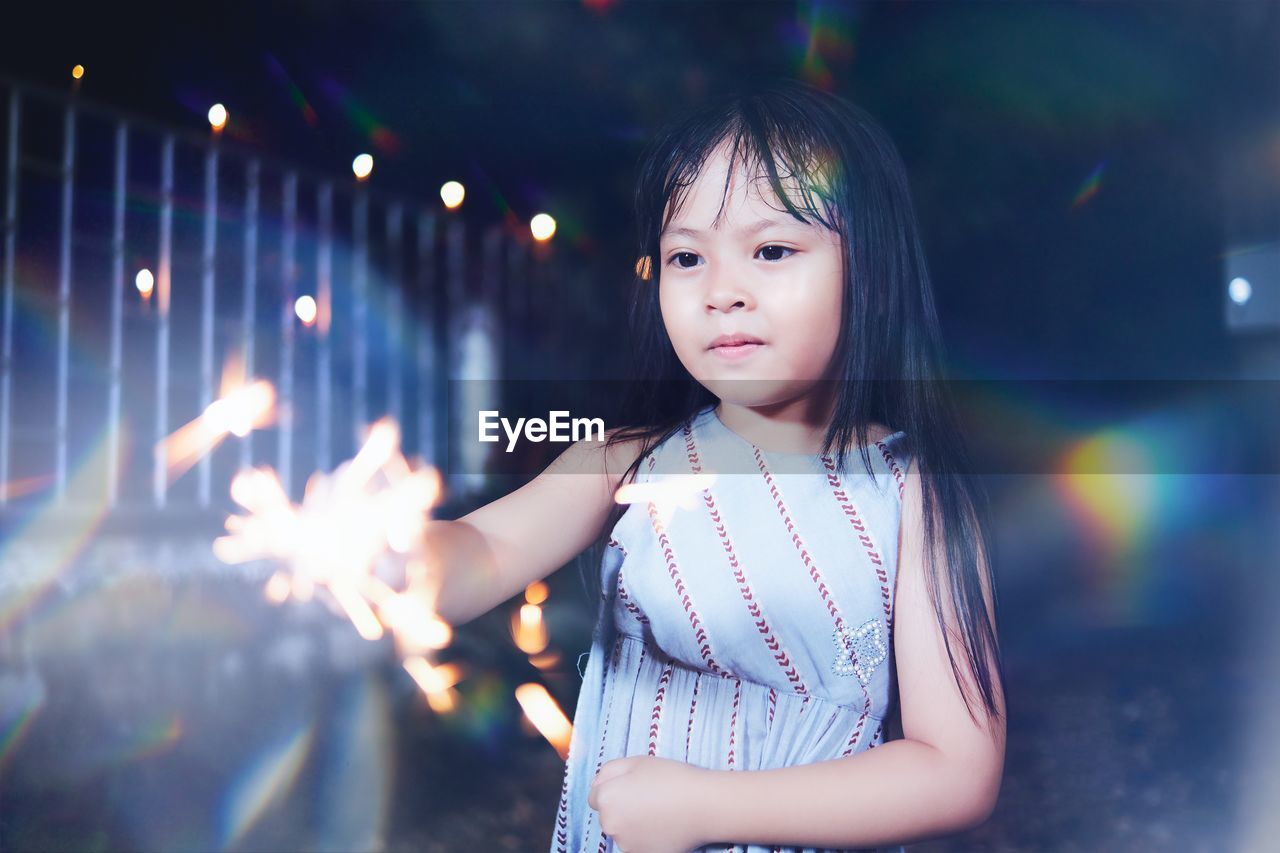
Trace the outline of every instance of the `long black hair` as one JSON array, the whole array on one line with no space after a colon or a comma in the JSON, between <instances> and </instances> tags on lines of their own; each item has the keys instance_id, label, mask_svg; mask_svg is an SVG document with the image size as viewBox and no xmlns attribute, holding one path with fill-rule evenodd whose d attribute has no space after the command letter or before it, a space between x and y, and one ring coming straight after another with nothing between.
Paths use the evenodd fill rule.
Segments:
<instances>
[{"instance_id":1,"label":"long black hair","mask_svg":"<svg viewBox=\"0 0 1280 853\"><path fill-rule=\"evenodd\" d=\"M629 481L647 454L716 397L684 370L665 331L659 304L659 234L678 211L710 154L728 143L731 176L738 156L750 175L766 178L785 210L805 222L808 216L840 234L844 257L844 293L840 333L828 378L835 380L835 409L821 452L839 448L834 462L842 473L848 448L858 447L868 476L873 476L867 447L868 425L877 420L904 432L908 451L917 461L923 495L927 584L954 674L971 716L974 712L951 645L959 639L989 715L999 718L992 682L1005 682L994 622L983 597L984 578L994 601L987 497L971 475L971 463L944 380L942 340L904 163L889 135L865 110L835 95L797 81L782 80L732 94L678 116L653 138L641 159L634 193L640 255L629 308L631 355L630 376L608 444L638 439L638 454L616 485ZM615 505L599 539L589 551L587 566L598 566L610 533L626 507ZM950 603L959 618L962 637L945 627L939 580L947 572ZM785 179L799 181L799 205L783 185ZM947 559L943 568L934 559L940 540ZM594 593L599 596L599 571L592 571Z\"/></svg>"}]
</instances>

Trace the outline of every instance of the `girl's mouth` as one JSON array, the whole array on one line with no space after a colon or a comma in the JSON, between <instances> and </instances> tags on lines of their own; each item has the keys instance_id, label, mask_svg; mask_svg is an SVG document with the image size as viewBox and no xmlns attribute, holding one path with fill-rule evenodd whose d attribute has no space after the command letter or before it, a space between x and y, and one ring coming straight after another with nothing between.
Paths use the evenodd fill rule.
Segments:
<instances>
[{"instance_id":1,"label":"girl's mouth","mask_svg":"<svg viewBox=\"0 0 1280 853\"><path fill-rule=\"evenodd\" d=\"M743 343L736 345L729 345L719 346L711 348L711 352L720 358L732 361L740 360L750 356L751 354L764 346L764 344L758 343Z\"/></svg>"}]
</instances>

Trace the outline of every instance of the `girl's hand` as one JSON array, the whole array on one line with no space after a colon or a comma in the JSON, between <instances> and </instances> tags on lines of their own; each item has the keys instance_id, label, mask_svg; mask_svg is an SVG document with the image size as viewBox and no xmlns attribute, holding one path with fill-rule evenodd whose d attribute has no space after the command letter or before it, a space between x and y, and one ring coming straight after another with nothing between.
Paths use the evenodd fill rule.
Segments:
<instances>
[{"instance_id":1,"label":"girl's hand","mask_svg":"<svg viewBox=\"0 0 1280 853\"><path fill-rule=\"evenodd\" d=\"M708 842L701 838L697 826L697 794L701 775L711 772L704 768L669 759L647 756L630 756L606 762L593 780L587 803L598 812L601 827L621 853L684 853Z\"/></svg>"}]
</instances>

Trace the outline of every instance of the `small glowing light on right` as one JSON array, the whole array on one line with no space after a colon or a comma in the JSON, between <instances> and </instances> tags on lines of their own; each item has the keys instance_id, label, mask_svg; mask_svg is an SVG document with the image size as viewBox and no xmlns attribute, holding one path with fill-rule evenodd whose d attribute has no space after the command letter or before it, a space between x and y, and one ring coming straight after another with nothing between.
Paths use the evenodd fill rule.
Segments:
<instances>
[{"instance_id":1,"label":"small glowing light on right","mask_svg":"<svg viewBox=\"0 0 1280 853\"><path fill-rule=\"evenodd\" d=\"M1245 304L1251 297L1252 293L1251 285L1247 279L1240 277L1236 277L1229 282L1228 289L1228 295L1234 303L1241 305Z\"/></svg>"},{"instance_id":2,"label":"small glowing light on right","mask_svg":"<svg viewBox=\"0 0 1280 853\"><path fill-rule=\"evenodd\" d=\"M297 316L302 323L306 326L310 326L315 323L317 315L317 304L312 296L308 295L301 295L295 302L294 309Z\"/></svg>"},{"instance_id":3,"label":"small glowing light on right","mask_svg":"<svg viewBox=\"0 0 1280 853\"><path fill-rule=\"evenodd\" d=\"M651 265L649 256L645 255L638 259L635 266L636 275L643 280L649 280L651 275Z\"/></svg>"},{"instance_id":4,"label":"small glowing light on right","mask_svg":"<svg viewBox=\"0 0 1280 853\"><path fill-rule=\"evenodd\" d=\"M152 273L149 269L143 268L136 273L135 282L136 288L144 299L149 298L153 291L154 287L154 277Z\"/></svg>"},{"instance_id":5,"label":"small glowing light on right","mask_svg":"<svg viewBox=\"0 0 1280 853\"><path fill-rule=\"evenodd\" d=\"M220 132L225 126L228 120L228 112L224 105L220 103L215 103L209 110L207 116L212 129L216 132Z\"/></svg>"},{"instance_id":6,"label":"small glowing light on right","mask_svg":"<svg viewBox=\"0 0 1280 853\"><path fill-rule=\"evenodd\" d=\"M545 213L539 213L532 217L530 221L530 230L534 239L540 241L545 241L550 239L554 235L556 228L556 223L553 217Z\"/></svg>"},{"instance_id":7,"label":"small glowing light on right","mask_svg":"<svg viewBox=\"0 0 1280 853\"><path fill-rule=\"evenodd\" d=\"M355 157L352 162L352 169L355 176L358 180L364 180L368 178L371 173L373 166L373 157L365 152Z\"/></svg>"},{"instance_id":8,"label":"small glowing light on right","mask_svg":"<svg viewBox=\"0 0 1280 853\"><path fill-rule=\"evenodd\" d=\"M443 204L449 209L456 209L462 202L465 196L465 188L460 182L454 181L449 181L441 186L440 193Z\"/></svg>"},{"instance_id":9,"label":"small glowing light on right","mask_svg":"<svg viewBox=\"0 0 1280 853\"><path fill-rule=\"evenodd\" d=\"M71 74L74 79L79 80L83 78L85 72L84 65L78 64L73 67Z\"/></svg>"}]
</instances>

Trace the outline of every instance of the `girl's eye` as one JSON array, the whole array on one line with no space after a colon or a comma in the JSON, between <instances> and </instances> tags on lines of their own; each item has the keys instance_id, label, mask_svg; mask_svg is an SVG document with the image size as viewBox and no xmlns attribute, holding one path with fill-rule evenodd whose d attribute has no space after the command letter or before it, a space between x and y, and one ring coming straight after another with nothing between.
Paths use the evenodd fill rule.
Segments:
<instances>
[{"instance_id":1,"label":"girl's eye","mask_svg":"<svg viewBox=\"0 0 1280 853\"><path fill-rule=\"evenodd\" d=\"M759 251L762 252L766 252L770 250L779 250L785 252L789 252L794 254L795 250L788 247L776 245L770 245L762 247ZM774 260L772 261L780 260L787 255L782 255L784 256L766 258L766 260Z\"/></svg>"},{"instance_id":2,"label":"girl's eye","mask_svg":"<svg viewBox=\"0 0 1280 853\"><path fill-rule=\"evenodd\" d=\"M761 248L757 254L765 252L772 252L775 256L765 256L765 260L776 262L788 256L785 254L779 255L775 254L779 252L794 254L796 250L789 247L777 245L768 245ZM680 259L685 257L697 259L699 257L695 252L685 252L677 252L669 259L668 264L677 266L678 268L687 269L696 266L696 262L691 264L680 263Z\"/></svg>"}]
</instances>

